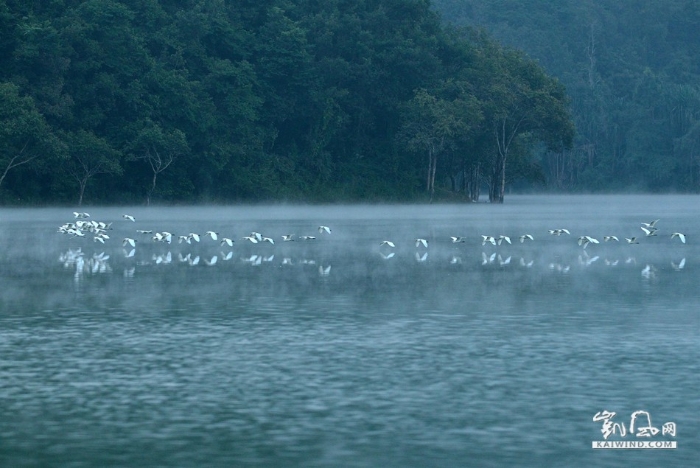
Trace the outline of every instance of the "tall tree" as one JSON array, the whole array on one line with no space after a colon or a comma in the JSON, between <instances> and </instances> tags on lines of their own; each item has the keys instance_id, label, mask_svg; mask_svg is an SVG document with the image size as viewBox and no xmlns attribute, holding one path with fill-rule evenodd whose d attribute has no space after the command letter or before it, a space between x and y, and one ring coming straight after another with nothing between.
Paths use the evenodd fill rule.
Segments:
<instances>
[{"instance_id":1,"label":"tall tree","mask_svg":"<svg viewBox=\"0 0 700 468\"><path fill-rule=\"evenodd\" d=\"M0 188L9 171L20 166L36 163L40 159L45 159L63 156L64 147L55 136L43 117L38 111L32 98L28 96L21 96L18 87L11 83L0 83L0 172Z\"/></svg>"}]
</instances>

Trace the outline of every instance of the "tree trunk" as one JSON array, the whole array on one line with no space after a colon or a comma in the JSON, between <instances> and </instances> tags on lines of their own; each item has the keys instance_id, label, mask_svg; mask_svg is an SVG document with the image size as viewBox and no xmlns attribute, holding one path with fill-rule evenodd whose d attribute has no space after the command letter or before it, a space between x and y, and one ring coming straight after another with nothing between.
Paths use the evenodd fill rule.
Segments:
<instances>
[{"instance_id":1,"label":"tree trunk","mask_svg":"<svg viewBox=\"0 0 700 468\"><path fill-rule=\"evenodd\" d=\"M147 194L147 198L146 202L147 206L150 206L151 197L154 192L156 187L157 177L158 172L154 171L153 176L151 189L149 190Z\"/></svg>"},{"instance_id":2,"label":"tree trunk","mask_svg":"<svg viewBox=\"0 0 700 468\"><path fill-rule=\"evenodd\" d=\"M78 206L82 206L85 188L87 183L87 178L84 178L79 181L80 187Z\"/></svg>"}]
</instances>

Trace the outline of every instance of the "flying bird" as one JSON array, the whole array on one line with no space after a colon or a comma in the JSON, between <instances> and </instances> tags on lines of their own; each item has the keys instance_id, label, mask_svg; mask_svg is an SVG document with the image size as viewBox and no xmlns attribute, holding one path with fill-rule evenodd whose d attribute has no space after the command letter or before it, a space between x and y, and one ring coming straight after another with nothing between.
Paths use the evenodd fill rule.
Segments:
<instances>
[{"instance_id":1,"label":"flying bird","mask_svg":"<svg viewBox=\"0 0 700 468\"><path fill-rule=\"evenodd\" d=\"M524 234L519 237L521 243L524 243L526 239L527 240L534 240L534 237L530 234Z\"/></svg>"},{"instance_id":2,"label":"flying bird","mask_svg":"<svg viewBox=\"0 0 700 468\"><path fill-rule=\"evenodd\" d=\"M423 245L426 249L428 246L428 241L425 239L418 238L414 240L417 248L418 247L421 245Z\"/></svg>"},{"instance_id":3,"label":"flying bird","mask_svg":"<svg viewBox=\"0 0 700 468\"><path fill-rule=\"evenodd\" d=\"M604 236L604 242L615 241L619 241L619 239L615 236Z\"/></svg>"},{"instance_id":4,"label":"flying bird","mask_svg":"<svg viewBox=\"0 0 700 468\"><path fill-rule=\"evenodd\" d=\"M318 226L318 232L322 234L324 232L329 234L331 233L331 229L327 226L326 226L320 225L322 226Z\"/></svg>"},{"instance_id":5,"label":"flying bird","mask_svg":"<svg viewBox=\"0 0 700 468\"><path fill-rule=\"evenodd\" d=\"M135 218L133 216L126 214L125 214L121 216L126 220L130 221L135 222Z\"/></svg>"},{"instance_id":6,"label":"flying bird","mask_svg":"<svg viewBox=\"0 0 700 468\"><path fill-rule=\"evenodd\" d=\"M678 237L682 243L686 244L686 236L683 234L679 232L676 232L672 234L671 239Z\"/></svg>"},{"instance_id":7,"label":"flying bird","mask_svg":"<svg viewBox=\"0 0 700 468\"><path fill-rule=\"evenodd\" d=\"M385 240L380 243L380 246L387 245L390 247L395 248L395 244L393 242L386 240Z\"/></svg>"}]
</instances>

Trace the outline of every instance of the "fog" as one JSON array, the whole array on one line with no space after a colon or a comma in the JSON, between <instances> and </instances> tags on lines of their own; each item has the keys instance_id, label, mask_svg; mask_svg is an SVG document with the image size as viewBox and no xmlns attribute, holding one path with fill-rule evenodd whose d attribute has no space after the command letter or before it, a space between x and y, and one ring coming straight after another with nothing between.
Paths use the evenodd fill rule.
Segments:
<instances>
[{"instance_id":1,"label":"fog","mask_svg":"<svg viewBox=\"0 0 700 468\"><path fill-rule=\"evenodd\" d=\"M470 455L493 467L526 457L533 463L546 463L552 453L575 467L591 463L590 440L600 440L600 428L590 420L597 411L646 409L692 433L699 424L690 416L700 408L691 395L697 390L698 270L700 215L696 196L511 196L505 205L98 207L84 208L90 218L75 218L71 209L0 209L0 326L0 351L6 362L0 369L0 403L13 416L0 423L0 433L25 448L0 452L0 462L32 462L37 454L68 447L103 453L94 460L103 465L134 462L137 452L155 438L162 441L151 462L218 465L226 460L264 464L303 463L313 460L424 466L436 456L453 463ZM58 231L60 226L80 220L110 223L104 243ZM700 448L679 437L685 448L663 459L680 463L698 457ZM113 439L81 437L85 423L98 425ZM544 417L550 424L539 427L534 415L546 405L557 412ZM173 233L170 245L135 230ZM640 226L658 219L656 236L646 237ZM626 453L625 457L605 459L624 467L638 455ZM244 240L252 231L273 239L274 243ZM510 237L499 244L484 243L482 235ZM179 460L170 449L187 446L191 454ZM178 236L199 233L200 241L178 242ZM597 239L584 248L576 242L580 235ZM107 449L113 443L130 448L120 455ZM213 438L197 442L185 428ZM511 451L499 452L495 439L511 445ZM566 416L571 424L564 430L555 421ZM549 229L567 229L571 234L551 235ZM125 237L134 238L136 247L122 245ZM220 244L223 237L234 239L232 247ZM294 234L294 242L283 242L281 235ZM624 238L635 236L640 244L628 244ZM685 233L686 244L670 234ZM218 240L205 236L206 231L218 232ZM416 238L426 239L429 246L416 245ZM34 436L50 441L43 447ZM620 241L602 241L614 234Z\"/></svg>"}]
</instances>

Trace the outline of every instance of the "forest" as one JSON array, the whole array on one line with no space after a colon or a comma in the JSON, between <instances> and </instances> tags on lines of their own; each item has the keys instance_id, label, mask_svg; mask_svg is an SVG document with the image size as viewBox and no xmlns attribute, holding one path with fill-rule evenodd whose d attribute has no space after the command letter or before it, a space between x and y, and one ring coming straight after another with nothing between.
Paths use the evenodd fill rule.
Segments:
<instances>
[{"instance_id":1,"label":"forest","mask_svg":"<svg viewBox=\"0 0 700 468\"><path fill-rule=\"evenodd\" d=\"M609 0L590 2L549 2L446 0L52 0L0 0L0 202L6 205L42 204L159 203L287 201L293 202L479 200L502 203L510 187L565 191L670 190L696 192L700 186L700 104L698 86L700 38L693 27L700 23L699 9L692 1L643 1L637 9Z\"/></svg>"},{"instance_id":2,"label":"forest","mask_svg":"<svg viewBox=\"0 0 700 468\"><path fill-rule=\"evenodd\" d=\"M571 113L576 125L576 134L572 148L558 152L540 151L536 159L543 171L548 189L564 191L613 192L634 191L698 193L700 188L700 2L693 0L640 0L633 2L610 0L558 0L553 2L513 0L433 0L434 8L453 24L485 30L506 47L518 47L564 85L571 102Z\"/></svg>"}]
</instances>

